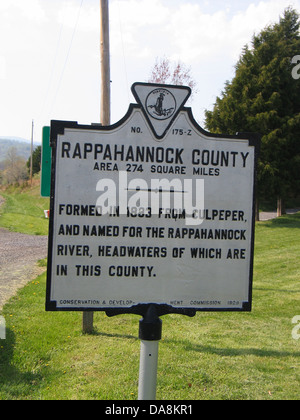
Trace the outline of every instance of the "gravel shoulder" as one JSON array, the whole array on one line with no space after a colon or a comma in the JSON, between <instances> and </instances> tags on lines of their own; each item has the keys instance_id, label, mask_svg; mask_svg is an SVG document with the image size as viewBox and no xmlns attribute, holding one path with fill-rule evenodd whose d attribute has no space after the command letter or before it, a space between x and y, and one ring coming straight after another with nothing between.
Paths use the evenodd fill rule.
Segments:
<instances>
[{"instance_id":1,"label":"gravel shoulder","mask_svg":"<svg viewBox=\"0 0 300 420\"><path fill-rule=\"evenodd\" d=\"M48 240L48 236L41 236L29 235L13 232L0 228L0 311L9 299L16 294L17 290L25 285L30 281L45 271L45 268L37 266L37 261L47 257ZM0 195L0 206L4 203L4 199Z\"/></svg>"},{"instance_id":2,"label":"gravel shoulder","mask_svg":"<svg viewBox=\"0 0 300 420\"><path fill-rule=\"evenodd\" d=\"M276 218L277 218L277 211L274 211L270 212L260 212L260 221L265 221L270 220ZM294 209L290 209L286 210L286 213L289 214L295 214L300 211L300 208L296 208Z\"/></svg>"},{"instance_id":3,"label":"gravel shoulder","mask_svg":"<svg viewBox=\"0 0 300 420\"><path fill-rule=\"evenodd\" d=\"M8 230L0 228L0 311L8 299L15 295L16 291L25 285L31 280L45 271L45 268L37 266L37 261L47 257L48 237L46 236L41 236L27 235L8 231Z\"/></svg>"}]
</instances>

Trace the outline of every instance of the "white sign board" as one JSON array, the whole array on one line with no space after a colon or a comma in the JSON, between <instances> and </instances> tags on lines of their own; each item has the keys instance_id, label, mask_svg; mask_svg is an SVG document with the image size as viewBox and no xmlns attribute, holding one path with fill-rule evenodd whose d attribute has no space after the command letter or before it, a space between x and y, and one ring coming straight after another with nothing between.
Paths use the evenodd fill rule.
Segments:
<instances>
[{"instance_id":1,"label":"white sign board","mask_svg":"<svg viewBox=\"0 0 300 420\"><path fill-rule=\"evenodd\" d=\"M131 104L127 115L118 123L108 127L79 125L75 122L51 121L52 181L46 310L118 310L132 313L141 305L154 304L163 305L167 312L221 310L251 310L251 304L254 228L254 188L258 141L255 135L220 136L205 132L194 120L191 110L183 106L190 95L190 88L136 83L132 89L138 104Z\"/></svg>"}]
</instances>

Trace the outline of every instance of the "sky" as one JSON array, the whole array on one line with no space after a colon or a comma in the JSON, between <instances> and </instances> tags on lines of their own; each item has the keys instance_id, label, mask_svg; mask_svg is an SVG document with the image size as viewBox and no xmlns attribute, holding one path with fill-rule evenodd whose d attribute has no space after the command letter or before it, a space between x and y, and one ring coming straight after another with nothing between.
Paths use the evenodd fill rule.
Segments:
<instances>
[{"instance_id":1,"label":"sky","mask_svg":"<svg viewBox=\"0 0 300 420\"><path fill-rule=\"evenodd\" d=\"M75 121L81 124L98 123L100 118L100 0L0 0L0 137L19 137L30 140L33 120L34 124L33 138L36 143L41 143L42 127L49 124L52 119ZM193 98L187 105L192 107L193 114L199 125L204 126L204 110L212 108L217 96L220 96L226 81L234 78L234 67L245 44L250 45L252 37L268 25L278 21L286 7L291 6L300 12L300 0L113 0L109 0L110 26L111 86L111 123L117 122L126 114L129 104L135 102L131 92L133 82L147 82L156 59L164 56L173 61L179 60L191 69L191 73L197 84Z\"/></svg>"}]
</instances>

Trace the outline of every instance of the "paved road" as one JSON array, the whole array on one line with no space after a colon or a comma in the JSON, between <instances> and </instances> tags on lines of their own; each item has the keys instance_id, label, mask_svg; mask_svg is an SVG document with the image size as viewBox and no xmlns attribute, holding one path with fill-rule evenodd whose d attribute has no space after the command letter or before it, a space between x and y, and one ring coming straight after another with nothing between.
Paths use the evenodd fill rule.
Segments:
<instances>
[{"instance_id":1,"label":"paved road","mask_svg":"<svg viewBox=\"0 0 300 420\"><path fill-rule=\"evenodd\" d=\"M28 283L32 279L36 277L46 269L37 266L36 262L40 259L46 258L47 254L48 240L47 236L40 236L28 235L12 232L2 228L0 228L0 311L8 299L15 295L16 291L21 287ZM0 195L0 207L4 200Z\"/></svg>"},{"instance_id":2,"label":"paved road","mask_svg":"<svg viewBox=\"0 0 300 420\"><path fill-rule=\"evenodd\" d=\"M260 212L260 221L264 221L276 218L277 216L277 211L273 211L271 212ZM300 212L300 208L295 208L297 209L290 209L286 210L286 213L289 214L294 214L298 212Z\"/></svg>"},{"instance_id":3,"label":"paved road","mask_svg":"<svg viewBox=\"0 0 300 420\"><path fill-rule=\"evenodd\" d=\"M48 240L48 236L39 236L27 235L8 231L8 230L0 228L0 311L4 304L10 297L14 296L17 290L18 289L28 283L28 281L36 277L43 272L45 268L38 267L36 263L40 259L46 258L47 254Z\"/></svg>"}]
</instances>

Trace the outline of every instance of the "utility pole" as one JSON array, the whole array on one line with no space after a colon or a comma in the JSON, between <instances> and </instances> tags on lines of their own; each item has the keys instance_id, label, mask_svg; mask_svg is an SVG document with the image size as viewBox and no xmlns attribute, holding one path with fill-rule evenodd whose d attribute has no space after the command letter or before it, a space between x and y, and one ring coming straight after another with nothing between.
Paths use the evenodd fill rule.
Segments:
<instances>
[{"instance_id":1,"label":"utility pole","mask_svg":"<svg viewBox=\"0 0 300 420\"><path fill-rule=\"evenodd\" d=\"M110 124L110 54L109 31L109 0L100 0L100 40L101 74L101 99L100 120L101 124L106 126Z\"/></svg>"},{"instance_id":2,"label":"utility pole","mask_svg":"<svg viewBox=\"0 0 300 420\"><path fill-rule=\"evenodd\" d=\"M34 124L34 120L32 120L32 124L31 137L31 147L30 164L30 181L32 187L33 166L33 138Z\"/></svg>"},{"instance_id":3,"label":"utility pole","mask_svg":"<svg viewBox=\"0 0 300 420\"><path fill-rule=\"evenodd\" d=\"M101 73L101 90L100 123L105 126L110 125L110 57L109 34L109 0L100 0L100 51ZM93 329L93 312L89 311L83 312L82 325L82 329L84 333L92 333Z\"/></svg>"}]
</instances>

